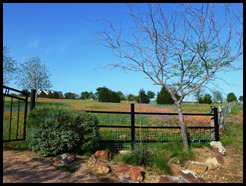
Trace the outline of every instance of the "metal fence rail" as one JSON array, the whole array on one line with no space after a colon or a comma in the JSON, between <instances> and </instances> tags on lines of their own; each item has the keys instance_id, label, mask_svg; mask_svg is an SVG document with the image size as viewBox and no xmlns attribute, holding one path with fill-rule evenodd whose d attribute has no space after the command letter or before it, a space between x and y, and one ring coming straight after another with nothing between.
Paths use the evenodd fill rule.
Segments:
<instances>
[{"instance_id":1,"label":"metal fence rail","mask_svg":"<svg viewBox=\"0 0 246 186\"><path fill-rule=\"evenodd\" d=\"M15 89L5 86L3 86L3 142L18 141L27 139L26 138L26 124L27 112L28 100L28 96L26 93L22 92L19 90ZM16 96L16 93L21 93L24 98ZM8 100L4 99L8 97ZM22 114L21 111L25 111ZM12 92L14 93L9 93Z\"/></svg>"},{"instance_id":2,"label":"metal fence rail","mask_svg":"<svg viewBox=\"0 0 246 186\"><path fill-rule=\"evenodd\" d=\"M120 142L118 143L126 142L130 142L133 148L134 143L142 141L143 142L165 142L175 140L182 140L179 132L181 128L180 126L140 126L135 124L136 115L159 115L174 116L178 116L178 113L169 113L147 112L134 112L134 104L131 104L130 110L132 111L128 112L102 111L93 111L85 110L89 113L104 114L126 114L130 116L130 121L129 125L114 125L100 124L99 126L101 131L103 128L108 130L108 132L115 133L111 135L111 139L105 139L105 138L100 141L107 142ZM206 124L210 126L187 126L188 131L190 136L188 140L195 141L205 141L212 140L219 141L219 129L218 116L218 112L216 107L213 108L213 113L206 114L188 113L182 114L185 116L210 116L211 121ZM169 139L164 136L157 140L153 137L153 135L158 132L167 135L167 130L171 130L174 131L176 138ZM127 135L131 138L122 139L120 135ZM141 139L140 140L139 135L146 136ZM196 133L200 133L195 137L195 133ZM204 136L200 135L205 132ZM151 134L152 136L148 136L147 134ZM112 135L114 135L114 139L112 139ZM151 132L152 129L155 132Z\"/></svg>"}]
</instances>

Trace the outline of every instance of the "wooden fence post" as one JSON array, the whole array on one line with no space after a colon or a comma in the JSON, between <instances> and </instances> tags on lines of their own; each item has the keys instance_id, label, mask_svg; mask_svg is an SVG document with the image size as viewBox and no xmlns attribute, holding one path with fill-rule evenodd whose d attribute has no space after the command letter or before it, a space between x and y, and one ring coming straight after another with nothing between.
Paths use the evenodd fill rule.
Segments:
<instances>
[{"instance_id":1,"label":"wooden fence post","mask_svg":"<svg viewBox=\"0 0 246 186\"><path fill-rule=\"evenodd\" d=\"M213 115L214 113L214 120L215 134L215 141L219 141L219 127L218 114L218 110L215 106L213 109L214 110Z\"/></svg>"},{"instance_id":2,"label":"wooden fence post","mask_svg":"<svg viewBox=\"0 0 246 186\"><path fill-rule=\"evenodd\" d=\"M134 149L135 139L135 116L134 105L132 102L131 107L131 148Z\"/></svg>"},{"instance_id":3,"label":"wooden fence post","mask_svg":"<svg viewBox=\"0 0 246 186\"><path fill-rule=\"evenodd\" d=\"M35 103L36 91L37 90L33 89L31 91L31 99L30 106L30 110L33 110L35 107Z\"/></svg>"}]
</instances>

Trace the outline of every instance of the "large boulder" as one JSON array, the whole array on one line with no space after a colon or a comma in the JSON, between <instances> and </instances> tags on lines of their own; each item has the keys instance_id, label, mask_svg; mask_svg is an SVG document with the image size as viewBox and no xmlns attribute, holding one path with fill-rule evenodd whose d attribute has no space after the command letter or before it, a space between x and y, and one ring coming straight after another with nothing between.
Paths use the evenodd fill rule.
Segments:
<instances>
[{"instance_id":1,"label":"large boulder","mask_svg":"<svg viewBox=\"0 0 246 186\"><path fill-rule=\"evenodd\" d=\"M118 165L120 166L115 167L114 171L114 175L122 181L120 182L127 183L139 183L143 181L142 168L138 166L122 165Z\"/></svg>"},{"instance_id":2,"label":"large boulder","mask_svg":"<svg viewBox=\"0 0 246 186\"><path fill-rule=\"evenodd\" d=\"M113 153L109 151L105 150L98 150L93 154L95 158L100 158L101 159L108 160L112 159L112 157Z\"/></svg>"},{"instance_id":3,"label":"large boulder","mask_svg":"<svg viewBox=\"0 0 246 186\"><path fill-rule=\"evenodd\" d=\"M226 155L226 151L224 147L223 146L220 141L212 141L211 140L210 145L212 149L212 150L216 150L223 155Z\"/></svg>"},{"instance_id":4,"label":"large boulder","mask_svg":"<svg viewBox=\"0 0 246 186\"><path fill-rule=\"evenodd\" d=\"M181 176L189 183L205 183L205 182L199 175L194 172L190 170L186 169L187 170L181 170L180 175Z\"/></svg>"},{"instance_id":5,"label":"large boulder","mask_svg":"<svg viewBox=\"0 0 246 186\"><path fill-rule=\"evenodd\" d=\"M189 160L185 162L184 167L186 169L188 169L198 174L205 173L207 171L208 167L205 163L194 161Z\"/></svg>"}]
</instances>

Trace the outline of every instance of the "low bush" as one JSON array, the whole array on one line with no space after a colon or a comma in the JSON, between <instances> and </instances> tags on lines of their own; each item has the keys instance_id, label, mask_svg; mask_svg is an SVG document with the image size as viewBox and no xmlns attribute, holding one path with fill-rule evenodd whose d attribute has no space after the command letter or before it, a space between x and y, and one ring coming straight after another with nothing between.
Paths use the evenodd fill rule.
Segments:
<instances>
[{"instance_id":1,"label":"low bush","mask_svg":"<svg viewBox=\"0 0 246 186\"><path fill-rule=\"evenodd\" d=\"M99 140L99 132L98 121L97 117L85 112L81 111L71 111L59 108L52 108L42 107L44 108L36 109L32 110L28 115L27 121L28 143L28 147L33 151L41 155L46 156L54 156L63 153L69 152L74 153L78 153L85 152L90 150L93 151L97 147Z\"/></svg>"},{"instance_id":2,"label":"low bush","mask_svg":"<svg viewBox=\"0 0 246 186\"><path fill-rule=\"evenodd\" d=\"M179 159L180 162L182 166L186 160L195 160L195 155L191 148L190 151L187 152L183 150L183 147L182 142L174 141L176 142L156 143L150 144L140 143L136 143L134 146L134 150L129 150L129 153L119 154L121 153L117 154L113 157L113 161L118 162L123 162L124 164L128 164L136 166L144 166L148 169L153 170L153 168L155 168L162 173L167 174L171 173L170 172L170 168L168 164L168 162L171 158L175 157L175 158Z\"/></svg>"},{"instance_id":3,"label":"low bush","mask_svg":"<svg viewBox=\"0 0 246 186\"><path fill-rule=\"evenodd\" d=\"M119 154L121 153L116 154L113 158L113 161L118 162L122 162L125 164L129 164L135 166L141 166L139 165L145 166L145 167L150 165L152 155L150 150L146 144L139 142L141 143L135 143L133 151L129 146L128 152L129 151L128 153Z\"/></svg>"}]
</instances>

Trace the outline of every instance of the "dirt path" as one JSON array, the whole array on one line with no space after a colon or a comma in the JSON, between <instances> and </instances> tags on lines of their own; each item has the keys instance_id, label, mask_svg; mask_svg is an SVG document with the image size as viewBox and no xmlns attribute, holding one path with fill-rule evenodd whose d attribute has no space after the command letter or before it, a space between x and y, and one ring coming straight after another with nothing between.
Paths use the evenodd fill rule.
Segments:
<instances>
[{"instance_id":1,"label":"dirt path","mask_svg":"<svg viewBox=\"0 0 246 186\"><path fill-rule=\"evenodd\" d=\"M78 167L77 171L73 173L64 172L59 170L56 170L54 166L51 165L51 158L41 157L30 151L17 152L9 151L3 151L3 183L79 183L95 183L106 182L115 183L116 179L111 178L110 175L102 177L95 174L88 169L87 170L86 161L88 159L77 157L81 159L81 163Z\"/></svg>"},{"instance_id":2,"label":"dirt path","mask_svg":"<svg viewBox=\"0 0 246 186\"><path fill-rule=\"evenodd\" d=\"M240 153L237 148L236 146L228 146L230 147L226 147L226 154L227 155L223 156L222 155L224 162L220 167L219 169L208 171L208 173L203 175L203 179L206 180L206 183L243 183L243 152ZM203 149L204 152L200 153L206 156L205 154L206 154L204 150ZM199 158L202 159L202 157Z\"/></svg>"},{"instance_id":3,"label":"dirt path","mask_svg":"<svg viewBox=\"0 0 246 186\"><path fill-rule=\"evenodd\" d=\"M16 152L7 150L3 150L3 183L121 183L113 174L104 175L100 175L96 174L88 168L86 161L87 161L88 157L77 156L81 159L81 163L78 167L77 171L73 173L64 172L59 170L56 170L54 166L51 165L51 158L43 157L39 156L31 151L24 151ZM209 171L202 176L206 183L243 183L243 153L238 153L236 147L229 147L225 149L227 152L226 156L223 156L224 162L219 169ZM143 183L158 183L160 177L157 173L151 172L146 172L146 177ZM211 153L205 148L197 150L196 149L198 160L203 160L207 158Z\"/></svg>"}]
</instances>

